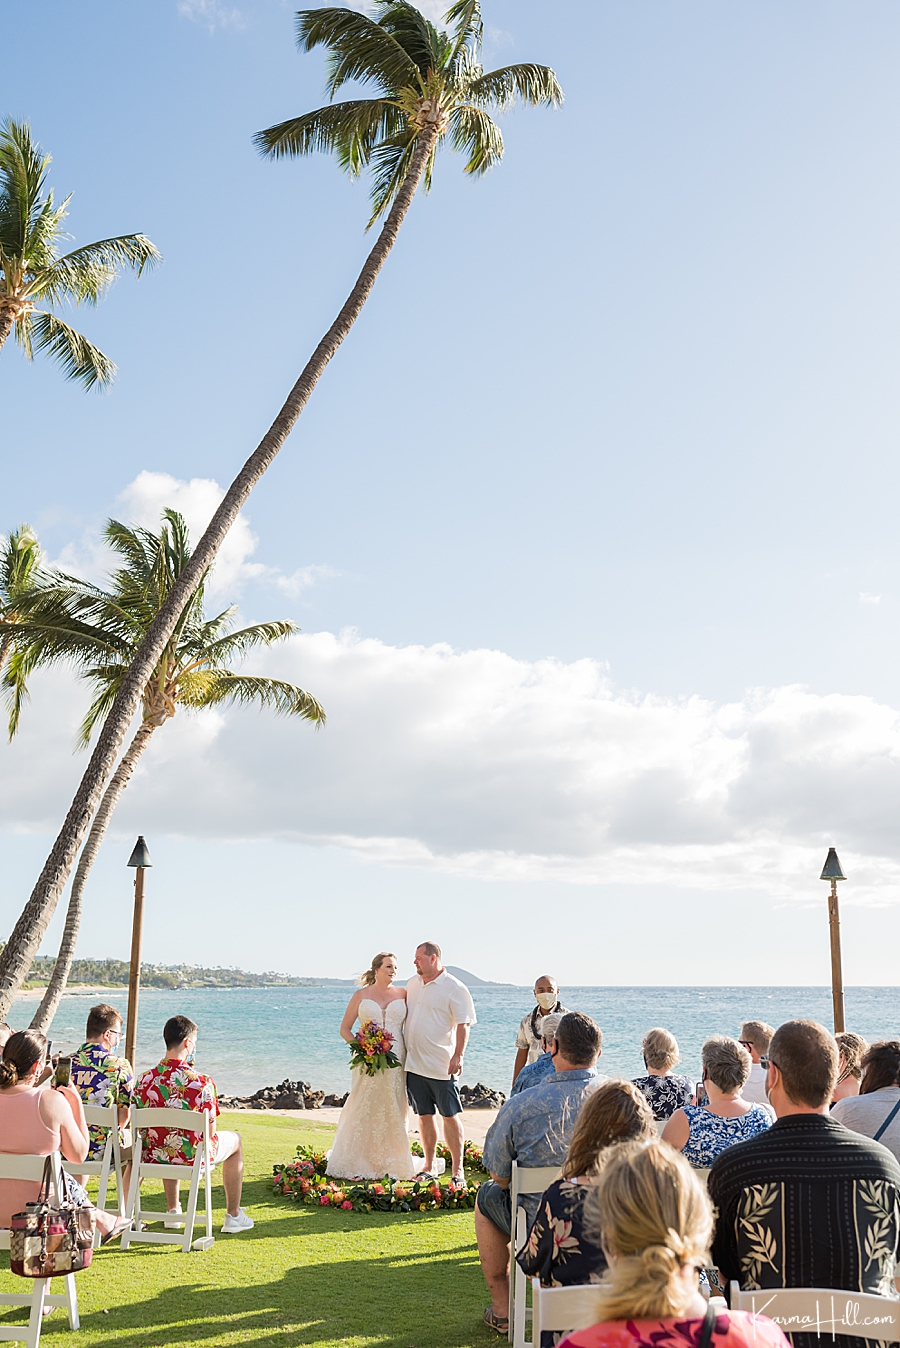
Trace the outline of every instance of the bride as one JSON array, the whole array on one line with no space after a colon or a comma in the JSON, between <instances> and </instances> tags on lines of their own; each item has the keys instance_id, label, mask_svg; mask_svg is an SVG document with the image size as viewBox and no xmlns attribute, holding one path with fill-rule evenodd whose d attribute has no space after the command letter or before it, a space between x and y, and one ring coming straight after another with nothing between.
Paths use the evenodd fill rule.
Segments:
<instances>
[{"instance_id":1,"label":"bride","mask_svg":"<svg viewBox=\"0 0 900 1348\"><path fill-rule=\"evenodd\" d=\"M340 1026L341 1037L349 1044L355 1043L352 1031L356 1019L361 1024L372 1020L393 1035L393 1050L402 1063L400 1067L377 1072L371 1077L358 1068L352 1070L350 1094L343 1107L334 1143L329 1156L327 1173L338 1178L382 1179L386 1175L399 1179L412 1179L416 1172L409 1146L406 1122L408 1109L406 1092L405 1051L403 1028L407 1010L405 990L392 986L399 966L394 954L384 951L376 956L361 980L362 986L351 998Z\"/></svg>"}]
</instances>

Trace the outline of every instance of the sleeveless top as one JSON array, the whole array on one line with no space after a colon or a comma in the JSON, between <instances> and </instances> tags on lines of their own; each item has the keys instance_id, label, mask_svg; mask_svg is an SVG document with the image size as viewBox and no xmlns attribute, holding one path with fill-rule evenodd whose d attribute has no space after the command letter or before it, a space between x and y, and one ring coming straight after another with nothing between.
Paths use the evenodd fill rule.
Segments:
<instances>
[{"instance_id":1,"label":"sleeveless top","mask_svg":"<svg viewBox=\"0 0 900 1348\"><path fill-rule=\"evenodd\" d=\"M39 1110L41 1091L34 1089L26 1092L11 1094L0 1090L0 1147L4 1153L46 1156L60 1148L60 1131L48 1127L41 1118ZM0 1180L0 1228L9 1226L13 1214L24 1210L26 1204L36 1200L40 1187L38 1181Z\"/></svg>"},{"instance_id":2,"label":"sleeveless top","mask_svg":"<svg viewBox=\"0 0 900 1348\"><path fill-rule=\"evenodd\" d=\"M690 1136L681 1153L694 1168L709 1168L720 1153L730 1147L766 1131L773 1122L770 1112L759 1104L752 1104L748 1112L740 1117L725 1117L713 1114L706 1107L686 1105L683 1110L689 1121Z\"/></svg>"}]
</instances>

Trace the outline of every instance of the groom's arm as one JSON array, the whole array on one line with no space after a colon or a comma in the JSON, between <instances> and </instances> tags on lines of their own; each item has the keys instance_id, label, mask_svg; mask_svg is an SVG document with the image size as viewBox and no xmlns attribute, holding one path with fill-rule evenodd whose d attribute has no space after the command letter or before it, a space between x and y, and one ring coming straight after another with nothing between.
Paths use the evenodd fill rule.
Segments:
<instances>
[{"instance_id":1,"label":"groom's arm","mask_svg":"<svg viewBox=\"0 0 900 1348\"><path fill-rule=\"evenodd\" d=\"M454 1053L450 1060L449 1069L450 1076L458 1076L461 1071L464 1052L468 1041L470 1026L466 1023L456 1025L456 1045Z\"/></svg>"}]
</instances>

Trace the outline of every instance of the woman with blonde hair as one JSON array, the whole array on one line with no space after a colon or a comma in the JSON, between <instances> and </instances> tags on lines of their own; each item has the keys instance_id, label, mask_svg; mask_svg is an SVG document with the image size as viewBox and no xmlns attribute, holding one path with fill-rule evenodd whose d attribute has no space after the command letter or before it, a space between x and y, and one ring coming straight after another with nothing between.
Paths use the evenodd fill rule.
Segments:
<instances>
[{"instance_id":1,"label":"woman with blonde hair","mask_svg":"<svg viewBox=\"0 0 900 1348\"><path fill-rule=\"evenodd\" d=\"M673 1074L672 1070L681 1060L678 1044L674 1036L664 1028L653 1028L644 1035L642 1043L642 1052L647 1075L634 1079L634 1084L645 1096L656 1120L667 1120L678 1108L694 1103L696 1090L694 1082L686 1076Z\"/></svg>"},{"instance_id":2,"label":"woman with blonde hair","mask_svg":"<svg viewBox=\"0 0 900 1348\"><path fill-rule=\"evenodd\" d=\"M630 1081L609 1080L589 1095L580 1110L561 1175L543 1194L525 1246L517 1261L527 1277L539 1276L544 1286L560 1286L598 1281L607 1264L601 1248L584 1228L585 1201L590 1187L596 1182L597 1172L607 1148L627 1140L648 1139L654 1135L652 1116L644 1096Z\"/></svg>"},{"instance_id":3,"label":"woman with blonde hair","mask_svg":"<svg viewBox=\"0 0 900 1348\"><path fill-rule=\"evenodd\" d=\"M842 1032L834 1035L839 1051L839 1072L832 1099L832 1104L849 1097L855 1097L860 1094L862 1074L862 1061L868 1050L868 1043L863 1037L852 1032Z\"/></svg>"},{"instance_id":4,"label":"woman with blonde hair","mask_svg":"<svg viewBox=\"0 0 900 1348\"><path fill-rule=\"evenodd\" d=\"M360 986L350 999L340 1027L340 1036L351 1046L356 1043L353 1028L358 1019L360 1027L373 1023L393 1036L392 1050L402 1065L368 1075L359 1068L352 1068L350 1094L344 1105L328 1163L328 1175L348 1179L382 1179L386 1174L396 1179L412 1179L416 1172L408 1139L404 1030L407 1008L405 990L392 985L399 968L396 956L391 952L383 951L376 955L360 980Z\"/></svg>"},{"instance_id":5,"label":"woman with blonde hair","mask_svg":"<svg viewBox=\"0 0 900 1348\"><path fill-rule=\"evenodd\" d=\"M717 1348L788 1348L783 1332L767 1317L739 1311L716 1311L699 1292L699 1269L707 1264L714 1216L707 1193L686 1162L666 1144L656 1139L640 1144L626 1144L611 1150L595 1186L589 1192L585 1215L605 1253L609 1269L597 1290L597 1323L569 1335L562 1341L566 1348L625 1348L669 1342L704 1345L714 1341Z\"/></svg>"}]
</instances>

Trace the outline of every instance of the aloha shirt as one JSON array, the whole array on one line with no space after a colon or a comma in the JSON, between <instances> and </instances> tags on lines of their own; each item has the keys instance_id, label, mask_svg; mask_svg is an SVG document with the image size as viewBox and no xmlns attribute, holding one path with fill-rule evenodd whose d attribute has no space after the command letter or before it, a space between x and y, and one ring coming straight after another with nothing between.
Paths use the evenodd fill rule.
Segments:
<instances>
[{"instance_id":1,"label":"aloha shirt","mask_svg":"<svg viewBox=\"0 0 900 1348\"><path fill-rule=\"evenodd\" d=\"M104 1046L95 1042L85 1042L71 1058L70 1082L86 1105L104 1107L126 1107L131 1105L134 1088L134 1073L127 1060L110 1054ZM86 1161L102 1160L109 1132L108 1127L89 1125L89 1146ZM120 1128L120 1142L124 1138Z\"/></svg>"},{"instance_id":2,"label":"aloha shirt","mask_svg":"<svg viewBox=\"0 0 900 1348\"><path fill-rule=\"evenodd\" d=\"M211 1113L210 1128L211 1160L215 1160L218 1140L215 1121L220 1112L216 1085L211 1077L199 1073L188 1063L165 1060L146 1072L138 1081L135 1093L137 1103L142 1107L206 1110ZM192 1165L202 1134L170 1129L146 1129L143 1159L154 1164Z\"/></svg>"}]
</instances>

